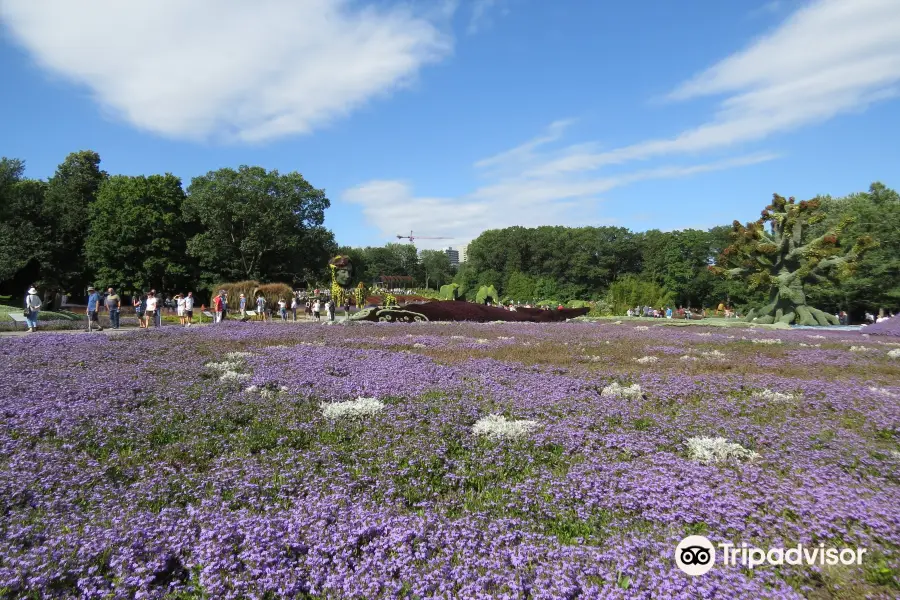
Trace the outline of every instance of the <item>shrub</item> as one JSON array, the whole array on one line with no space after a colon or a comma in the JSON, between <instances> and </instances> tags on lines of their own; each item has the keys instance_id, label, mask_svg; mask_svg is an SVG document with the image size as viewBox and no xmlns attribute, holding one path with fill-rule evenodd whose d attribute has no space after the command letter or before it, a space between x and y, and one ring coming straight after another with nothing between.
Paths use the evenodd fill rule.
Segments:
<instances>
[{"instance_id":1,"label":"shrub","mask_svg":"<svg viewBox=\"0 0 900 600\"><path fill-rule=\"evenodd\" d=\"M272 283L259 286L257 294L261 294L265 297L267 309L277 308L277 301L284 300L289 303L290 299L293 295L293 291L291 287L283 283ZM248 302L248 308L253 308L252 300Z\"/></svg>"},{"instance_id":2,"label":"shrub","mask_svg":"<svg viewBox=\"0 0 900 600\"><path fill-rule=\"evenodd\" d=\"M451 283L446 285L441 286L439 294L441 300L453 300L453 290L457 290L457 293L461 298L462 296L459 289L460 288L459 284L455 283Z\"/></svg>"},{"instance_id":3,"label":"shrub","mask_svg":"<svg viewBox=\"0 0 900 600\"><path fill-rule=\"evenodd\" d=\"M211 289L211 300L221 289L226 292L229 304L229 310L235 310L239 309L239 304L238 300L241 293L245 294L248 299L254 298L256 290L260 287L260 282L252 280L243 281L228 283L221 283ZM252 301L248 300L248 309L252 308Z\"/></svg>"}]
</instances>

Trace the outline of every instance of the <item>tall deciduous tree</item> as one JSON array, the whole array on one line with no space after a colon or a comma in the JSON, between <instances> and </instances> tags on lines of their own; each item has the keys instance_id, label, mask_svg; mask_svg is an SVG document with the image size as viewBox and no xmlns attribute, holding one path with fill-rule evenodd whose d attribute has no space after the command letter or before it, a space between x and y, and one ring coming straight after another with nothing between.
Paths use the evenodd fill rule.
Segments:
<instances>
[{"instance_id":1,"label":"tall deciduous tree","mask_svg":"<svg viewBox=\"0 0 900 600\"><path fill-rule=\"evenodd\" d=\"M24 162L20 160L3 158L0 161L0 282L10 282L15 288L29 285L30 281L13 282L15 277L27 271L26 276L36 275L39 271L40 263L46 260L48 227L43 215L43 203L47 185L43 182L24 178ZM12 293L19 293L20 289L7 289Z\"/></svg>"},{"instance_id":2,"label":"tall deciduous tree","mask_svg":"<svg viewBox=\"0 0 900 600\"><path fill-rule=\"evenodd\" d=\"M332 234L323 228L324 212L330 205L323 189L316 189L297 172L282 174L259 167L241 166L238 170L224 168L193 179L184 206L184 215L187 221L197 223L202 230L188 241L188 253L199 260L207 282L246 279L295 283L321 277L329 256L336 250Z\"/></svg>"},{"instance_id":3,"label":"tall deciduous tree","mask_svg":"<svg viewBox=\"0 0 900 600\"><path fill-rule=\"evenodd\" d=\"M745 226L736 221L733 225L732 244L723 251L716 266L711 268L717 273L745 279L750 287L768 289L769 303L748 313L747 319L765 323L777 322L788 323L798 322L805 325L837 323L836 317L808 305L804 288L804 282L824 280L839 267L847 275L861 254L874 244L870 236L862 236L852 241L852 245L841 247L838 236L849 221L845 219L833 228L810 240L808 227L825 218L818 200L795 202L793 197L787 199L775 194L772 203L765 208L760 219Z\"/></svg>"},{"instance_id":4,"label":"tall deciduous tree","mask_svg":"<svg viewBox=\"0 0 900 600\"><path fill-rule=\"evenodd\" d=\"M84 243L90 228L90 209L101 185L108 177L107 173L100 169L100 156L95 152L86 150L69 154L48 182L44 205L46 218L50 225L50 234L48 244L48 258L42 266L41 277L46 287L76 294L80 293L91 280L91 276L84 253Z\"/></svg>"},{"instance_id":5,"label":"tall deciduous tree","mask_svg":"<svg viewBox=\"0 0 900 600\"><path fill-rule=\"evenodd\" d=\"M434 281L436 286L440 286L444 281L449 280L451 269L450 259L445 252L437 250L422 250L419 256L420 264L423 271L426 289L429 285L429 282Z\"/></svg>"},{"instance_id":6,"label":"tall deciduous tree","mask_svg":"<svg viewBox=\"0 0 900 600\"><path fill-rule=\"evenodd\" d=\"M186 255L186 233L182 217L182 207L185 197L180 178L171 174L146 176L113 176L102 185L90 211L92 225L85 247L88 263L95 273L98 284L136 291L152 288L173 291L189 285L193 274L190 264L195 261Z\"/></svg>"}]
</instances>

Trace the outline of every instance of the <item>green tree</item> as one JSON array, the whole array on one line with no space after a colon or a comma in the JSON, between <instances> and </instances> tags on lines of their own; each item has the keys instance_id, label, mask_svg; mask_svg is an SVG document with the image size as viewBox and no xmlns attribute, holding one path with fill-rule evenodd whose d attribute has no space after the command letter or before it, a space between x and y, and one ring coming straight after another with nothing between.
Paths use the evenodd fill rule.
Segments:
<instances>
[{"instance_id":1,"label":"green tree","mask_svg":"<svg viewBox=\"0 0 900 600\"><path fill-rule=\"evenodd\" d=\"M745 226L736 221L733 225L732 244L723 251L717 264L713 269L716 273L745 279L750 287L768 290L769 299L767 304L748 313L747 319L765 323L775 322L825 325L838 322L834 316L808 305L804 285L806 281L822 281L840 267L845 275L850 272L860 255L874 244L870 236L862 236L852 241L852 246L840 246L839 236L849 221L847 217L835 227L810 240L808 227L825 218L818 200L795 202L793 196L787 200L774 193L772 203L765 208L760 219Z\"/></svg>"},{"instance_id":2,"label":"green tree","mask_svg":"<svg viewBox=\"0 0 900 600\"><path fill-rule=\"evenodd\" d=\"M607 293L606 304L612 308L613 314L621 315L626 313L629 308L640 306L650 306L656 308L663 308L674 303L674 293L654 281L631 274L627 274L613 282Z\"/></svg>"},{"instance_id":3,"label":"green tree","mask_svg":"<svg viewBox=\"0 0 900 600\"><path fill-rule=\"evenodd\" d=\"M27 278L39 273L41 263L47 259L47 248L49 227L44 218L43 207L46 183L24 178L24 162L20 160L3 158L0 161L0 283L9 282L8 292L15 294L22 292L20 288L30 284L30 281L14 281L15 276L24 273Z\"/></svg>"},{"instance_id":4,"label":"green tree","mask_svg":"<svg viewBox=\"0 0 900 600\"><path fill-rule=\"evenodd\" d=\"M101 157L95 152L86 150L69 154L47 183L44 206L45 218L50 225L47 260L42 264L41 277L46 287L72 293L81 293L92 278L85 256L84 243L90 229L90 208L94 201L101 185L109 177L100 167Z\"/></svg>"},{"instance_id":5,"label":"green tree","mask_svg":"<svg viewBox=\"0 0 900 600\"><path fill-rule=\"evenodd\" d=\"M297 172L282 174L259 167L241 166L238 170L223 168L192 179L183 209L185 221L196 225L201 230L188 241L188 254L198 259L203 270L203 279L208 283L231 280L254 279L264 282L279 281L294 283L322 280L327 259L337 250L332 236L323 226L324 212L330 205L324 191L313 187Z\"/></svg>"},{"instance_id":6,"label":"green tree","mask_svg":"<svg viewBox=\"0 0 900 600\"><path fill-rule=\"evenodd\" d=\"M152 288L171 291L189 286L196 275L189 264L195 262L186 256L187 238L185 227L181 217L185 195L179 178L171 174L144 176L114 176L103 183L90 210L91 229L84 245L89 266L95 271L98 284L136 291Z\"/></svg>"},{"instance_id":7,"label":"green tree","mask_svg":"<svg viewBox=\"0 0 900 600\"><path fill-rule=\"evenodd\" d=\"M839 282L825 280L807 285L807 294L810 302L830 312L846 310L860 319L866 311L876 312L880 309L895 309L900 307L900 194L876 181L870 187L868 192L856 193L843 198L824 197L820 199L826 218L810 228L810 236L819 236L845 222L837 239L842 247L852 246L855 240L864 236L870 237L879 244L858 259L856 268Z\"/></svg>"},{"instance_id":8,"label":"green tree","mask_svg":"<svg viewBox=\"0 0 900 600\"><path fill-rule=\"evenodd\" d=\"M424 274L425 288L429 288L429 282L434 281L436 286L440 286L445 281L450 278L451 267L450 260L446 253L438 250L421 250L419 257L420 265Z\"/></svg>"},{"instance_id":9,"label":"green tree","mask_svg":"<svg viewBox=\"0 0 900 600\"><path fill-rule=\"evenodd\" d=\"M514 271L509 275L504 288L504 294L515 301L528 302L534 299L536 282L533 277L518 271Z\"/></svg>"}]
</instances>

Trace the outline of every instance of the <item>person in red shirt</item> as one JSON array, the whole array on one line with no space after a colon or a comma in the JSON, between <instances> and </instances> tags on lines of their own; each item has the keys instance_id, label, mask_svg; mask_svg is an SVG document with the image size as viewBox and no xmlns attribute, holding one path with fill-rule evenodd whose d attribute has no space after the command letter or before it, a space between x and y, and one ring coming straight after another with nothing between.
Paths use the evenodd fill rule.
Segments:
<instances>
[{"instance_id":1,"label":"person in red shirt","mask_svg":"<svg viewBox=\"0 0 900 600\"><path fill-rule=\"evenodd\" d=\"M213 298L213 305L215 316L214 323L220 323L222 320L222 314L224 306L223 299L221 293Z\"/></svg>"}]
</instances>

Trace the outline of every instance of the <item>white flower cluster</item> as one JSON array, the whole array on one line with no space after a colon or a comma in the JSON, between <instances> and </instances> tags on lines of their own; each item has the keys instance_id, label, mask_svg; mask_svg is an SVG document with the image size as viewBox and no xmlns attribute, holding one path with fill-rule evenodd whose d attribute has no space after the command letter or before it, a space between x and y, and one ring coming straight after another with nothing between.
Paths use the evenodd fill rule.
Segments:
<instances>
[{"instance_id":1,"label":"white flower cluster","mask_svg":"<svg viewBox=\"0 0 900 600\"><path fill-rule=\"evenodd\" d=\"M714 350L709 351L705 351L701 353L703 357L713 360L723 360L726 356L726 354L718 350Z\"/></svg>"},{"instance_id":2,"label":"white flower cluster","mask_svg":"<svg viewBox=\"0 0 900 600\"><path fill-rule=\"evenodd\" d=\"M900 348L889 351L887 354L890 358L900 358Z\"/></svg>"},{"instance_id":3,"label":"white flower cluster","mask_svg":"<svg viewBox=\"0 0 900 600\"><path fill-rule=\"evenodd\" d=\"M221 362L210 362L205 364L206 367L212 370L221 372L234 371L238 369L242 368L243 364L237 361L223 361Z\"/></svg>"},{"instance_id":4,"label":"white flower cluster","mask_svg":"<svg viewBox=\"0 0 900 600\"><path fill-rule=\"evenodd\" d=\"M695 334L698 336L704 337L708 337L712 336L712 333L711 332L700 332Z\"/></svg>"},{"instance_id":5,"label":"white flower cluster","mask_svg":"<svg viewBox=\"0 0 900 600\"><path fill-rule=\"evenodd\" d=\"M813 339L826 339L826 336L818 335L807 335L808 338Z\"/></svg>"},{"instance_id":6,"label":"white flower cluster","mask_svg":"<svg viewBox=\"0 0 900 600\"><path fill-rule=\"evenodd\" d=\"M485 436L496 439L500 438L515 439L526 435L537 427L537 422L530 420L508 420L504 417L499 415L491 414L479 420L473 425L472 430L474 435Z\"/></svg>"},{"instance_id":7,"label":"white flower cluster","mask_svg":"<svg viewBox=\"0 0 900 600\"><path fill-rule=\"evenodd\" d=\"M634 329L638 331L645 331L649 330L649 327L647 326L636 326Z\"/></svg>"},{"instance_id":8,"label":"white flower cluster","mask_svg":"<svg viewBox=\"0 0 900 600\"><path fill-rule=\"evenodd\" d=\"M864 346L851 346L850 349L851 352L865 353L866 352L872 352L876 351L876 349Z\"/></svg>"},{"instance_id":9,"label":"white flower cluster","mask_svg":"<svg viewBox=\"0 0 900 600\"><path fill-rule=\"evenodd\" d=\"M484 338L480 338L475 341L480 344L485 344L489 343L489 340Z\"/></svg>"},{"instance_id":10,"label":"white flower cluster","mask_svg":"<svg viewBox=\"0 0 900 600\"><path fill-rule=\"evenodd\" d=\"M248 374L241 373L232 370L228 370L223 373L220 377L220 381L227 382L240 382L248 380L251 376Z\"/></svg>"},{"instance_id":11,"label":"white flower cluster","mask_svg":"<svg viewBox=\"0 0 900 600\"><path fill-rule=\"evenodd\" d=\"M684 355L679 358L683 361L696 361L700 360L697 357L689 355Z\"/></svg>"},{"instance_id":12,"label":"white flower cluster","mask_svg":"<svg viewBox=\"0 0 900 600\"><path fill-rule=\"evenodd\" d=\"M252 355L252 353L248 352L230 352L225 355L226 360L231 362L240 361Z\"/></svg>"},{"instance_id":13,"label":"white flower cluster","mask_svg":"<svg viewBox=\"0 0 900 600\"><path fill-rule=\"evenodd\" d=\"M634 360L640 364L650 364L658 362L659 358L655 356L645 356Z\"/></svg>"},{"instance_id":14,"label":"white flower cluster","mask_svg":"<svg viewBox=\"0 0 900 600\"><path fill-rule=\"evenodd\" d=\"M424 344L420 343L414 343L413 346L415 348L424 348L428 347Z\"/></svg>"},{"instance_id":15,"label":"white flower cluster","mask_svg":"<svg viewBox=\"0 0 900 600\"><path fill-rule=\"evenodd\" d=\"M778 345L782 344L782 340L778 338L752 338L751 342L756 344L771 345Z\"/></svg>"},{"instance_id":16,"label":"white flower cluster","mask_svg":"<svg viewBox=\"0 0 900 600\"><path fill-rule=\"evenodd\" d=\"M265 387L261 388L256 385L252 385L243 390L248 394L259 394L262 399L271 399L276 397L279 392L287 392L288 390L287 386L280 386L277 390L269 387Z\"/></svg>"},{"instance_id":17,"label":"white flower cluster","mask_svg":"<svg viewBox=\"0 0 900 600\"><path fill-rule=\"evenodd\" d=\"M793 394L788 394L767 389L757 391L753 395L754 397L773 402L786 402L795 400L797 397Z\"/></svg>"},{"instance_id":18,"label":"white flower cluster","mask_svg":"<svg viewBox=\"0 0 900 600\"><path fill-rule=\"evenodd\" d=\"M621 385L617 382L613 382L613 383L603 388L601 395L603 397L617 397L633 399L639 399L642 395L641 387L637 384L633 384L627 387Z\"/></svg>"},{"instance_id":19,"label":"white flower cluster","mask_svg":"<svg viewBox=\"0 0 900 600\"><path fill-rule=\"evenodd\" d=\"M886 396L891 397L895 397L898 395L886 389L872 386L867 389L872 392L877 394Z\"/></svg>"},{"instance_id":20,"label":"white flower cluster","mask_svg":"<svg viewBox=\"0 0 900 600\"><path fill-rule=\"evenodd\" d=\"M584 362L600 362L602 359L602 357L597 355L584 355L581 360Z\"/></svg>"},{"instance_id":21,"label":"white flower cluster","mask_svg":"<svg viewBox=\"0 0 900 600\"><path fill-rule=\"evenodd\" d=\"M821 347L821 343L815 344L809 344L801 342L799 344L800 347L804 347L819 348Z\"/></svg>"},{"instance_id":22,"label":"white flower cluster","mask_svg":"<svg viewBox=\"0 0 900 600\"><path fill-rule=\"evenodd\" d=\"M752 460L760 456L755 452L747 449L736 443L728 442L725 438L692 437L687 440L689 457L703 463L717 463L732 460Z\"/></svg>"},{"instance_id":23,"label":"white flower cluster","mask_svg":"<svg viewBox=\"0 0 900 600\"><path fill-rule=\"evenodd\" d=\"M358 397L357 399L348 401L332 403L324 403L320 405L322 411L325 418L332 420L337 419L351 419L375 415L383 410L385 405L380 401L375 398Z\"/></svg>"}]
</instances>

